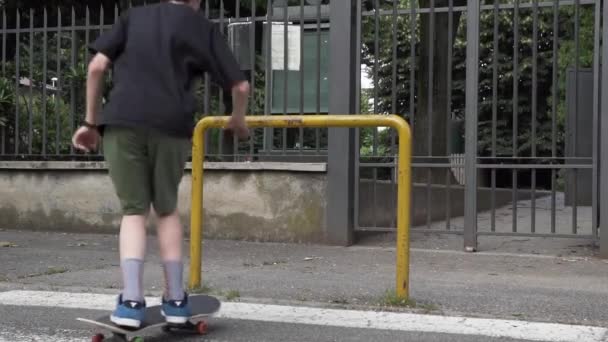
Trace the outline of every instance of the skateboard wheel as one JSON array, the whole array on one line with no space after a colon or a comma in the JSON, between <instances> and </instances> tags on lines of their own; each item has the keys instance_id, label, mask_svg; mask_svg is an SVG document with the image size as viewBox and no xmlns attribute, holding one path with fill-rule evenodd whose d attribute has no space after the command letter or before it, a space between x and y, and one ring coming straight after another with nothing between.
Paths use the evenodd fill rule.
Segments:
<instances>
[{"instance_id":1,"label":"skateboard wheel","mask_svg":"<svg viewBox=\"0 0 608 342\"><path fill-rule=\"evenodd\" d=\"M93 342L102 342L104 339L104 335L102 334L97 334L93 336L91 340Z\"/></svg>"},{"instance_id":2,"label":"skateboard wheel","mask_svg":"<svg viewBox=\"0 0 608 342\"><path fill-rule=\"evenodd\" d=\"M204 335L206 334L208 330L208 326L206 322L202 321L201 321L196 324L196 330L200 335Z\"/></svg>"},{"instance_id":3,"label":"skateboard wheel","mask_svg":"<svg viewBox=\"0 0 608 342\"><path fill-rule=\"evenodd\" d=\"M134 337L131 341L132 342L144 342L144 338L140 336L136 336L138 337Z\"/></svg>"}]
</instances>

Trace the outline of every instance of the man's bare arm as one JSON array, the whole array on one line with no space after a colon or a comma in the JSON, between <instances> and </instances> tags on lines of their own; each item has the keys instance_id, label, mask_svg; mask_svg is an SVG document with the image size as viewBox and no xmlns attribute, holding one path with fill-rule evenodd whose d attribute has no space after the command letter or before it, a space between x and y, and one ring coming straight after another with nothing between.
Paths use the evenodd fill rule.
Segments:
<instances>
[{"instance_id":1,"label":"man's bare arm","mask_svg":"<svg viewBox=\"0 0 608 342\"><path fill-rule=\"evenodd\" d=\"M97 124L98 113L101 106L102 89L105 72L109 69L111 62L108 57L101 53L97 53L90 62L88 68L87 82L86 99L86 114L85 121L90 124Z\"/></svg>"}]
</instances>

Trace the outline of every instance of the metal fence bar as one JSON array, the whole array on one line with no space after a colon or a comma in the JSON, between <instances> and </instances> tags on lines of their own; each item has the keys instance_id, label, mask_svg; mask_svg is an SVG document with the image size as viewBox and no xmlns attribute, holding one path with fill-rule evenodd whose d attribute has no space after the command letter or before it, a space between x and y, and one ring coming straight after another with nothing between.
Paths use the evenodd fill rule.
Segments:
<instances>
[{"instance_id":1,"label":"metal fence bar","mask_svg":"<svg viewBox=\"0 0 608 342\"><path fill-rule=\"evenodd\" d=\"M379 113L378 107L379 97L379 63L380 57L379 34L380 29L379 16L376 10L376 14L374 17L374 73L373 77L374 89L374 115ZM375 228L377 225L377 212L376 208L377 198L377 183L378 179L377 168L373 168L372 171L373 184L372 189L372 224ZM375 160L377 156L378 144L378 133L377 128L373 128L372 139L372 160ZM380 6L379 0L375 0L374 5L377 8L381 7Z\"/></svg>"},{"instance_id":2,"label":"metal fence bar","mask_svg":"<svg viewBox=\"0 0 608 342\"><path fill-rule=\"evenodd\" d=\"M514 37L513 60L513 133L512 131L513 156L518 156L518 118L519 108L518 104L519 76L519 44L520 46L519 37L519 10L520 0L515 0L514 15ZM512 178L512 228L513 232L517 232L517 208L518 194L517 196L518 175L517 171L513 169Z\"/></svg>"},{"instance_id":3,"label":"metal fence bar","mask_svg":"<svg viewBox=\"0 0 608 342\"><path fill-rule=\"evenodd\" d=\"M433 135L433 102L434 78L434 54L435 18L435 0L430 0L430 11L427 31L428 29L428 46L429 50L428 61L429 68L428 73L427 96L427 111L428 119L427 142L428 146L427 155L432 157L433 153L432 149ZM430 173L428 175L430 179Z\"/></svg>"},{"instance_id":4,"label":"metal fence bar","mask_svg":"<svg viewBox=\"0 0 608 342\"><path fill-rule=\"evenodd\" d=\"M271 115L272 95L272 85L273 81L272 72L272 66L271 62L272 58L272 37L273 13L272 0L267 0L267 9L266 22L267 26L266 39L265 72L265 104L264 115ZM273 148L274 142L273 144L274 128L264 128L264 150L268 155Z\"/></svg>"},{"instance_id":5,"label":"metal fence bar","mask_svg":"<svg viewBox=\"0 0 608 342\"><path fill-rule=\"evenodd\" d=\"M575 35L574 39L575 41L575 63L574 81L575 85L574 96L575 107L574 112L574 117L577 118L579 111L579 101L578 97L579 91L579 81L580 53L580 0L575 0L575 29L574 27ZM572 233L577 234L578 227L577 221L578 187L577 183L578 174L577 169L572 169L573 176L572 181L573 197L572 220ZM572 134L573 154L575 157L577 154L577 126L578 126L576 118L573 122L573 130Z\"/></svg>"},{"instance_id":6,"label":"metal fence bar","mask_svg":"<svg viewBox=\"0 0 608 342\"><path fill-rule=\"evenodd\" d=\"M434 45L435 37L435 0L430 0L430 8L428 32L428 45L429 49L428 64L429 68L428 72L427 107L427 113L428 119L427 123L428 127L427 133L428 137L428 142L427 140L428 148L427 155L432 157L433 153L432 147L433 141L433 117L434 107L433 103L434 93L434 65L435 43ZM427 216L426 218L427 228L431 229L431 220L432 194L430 185L432 181L432 172L430 168L427 171L426 198L427 201L426 206L427 210L426 211Z\"/></svg>"},{"instance_id":7,"label":"metal fence bar","mask_svg":"<svg viewBox=\"0 0 608 342\"><path fill-rule=\"evenodd\" d=\"M300 109L300 115L304 115L304 104L305 94L304 89L305 85L304 78L305 73L304 52L304 37L305 33L304 26L305 25L304 18L304 7L305 3L304 0L300 0L300 64ZM303 127L299 127L299 151L300 155L303 155L304 147L304 136L305 132Z\"/></svg>"},{"instance_id":8,"label":"metal fence bar","mask_svg":"<svg viewBox=\"0 0 608 342\"><path fill-rule=\"evenodd\" d=\"M236 135L233 134L231 139L232 147L231 151L226 152L232 155L232 159L230 159L234 162L238 162L239 151L238 150L239 145L239 141ZM239 19L240 14L240 10L239 8L240 4L240 0L236 0L235 14L236 18L233 18L229 17L228 19L228 23L227 27L230 28L230 24L232 23L233 19L237 19ZM232 98L230 92L229 95L230 99ZM222 89L222 93L224 93L225 89ZM226 114L230 114L232 113L228 113Z\"/></svg>"},{"instance_id":9,"label":"metal fence bar","mask_svg":"<svg viewBox=\"0 0 608 342\"><path fill-rule=\"evenodd\" d=\"M536 133L537 127L536 126L538 103L538 43L538 0L533 0L533 18L532 59L532 103L531 142L531 154L533 158L536 157L536 144L537 146ZM531 173L531 232L534 233L536 229L536 170L532 168Z\"/></svg>"},{"instance_id":10,"label":"metal fence bar","mask_svg":"<svg viewBox=\"0 0 608 342\"><path fill-rule=\"evenodd\" d=\"M415 117L415 92L416 72L413 66L416 65L416 16L416 8L417 0L410 0L409 22L410 32L410 60L409 81L409 91L410 95L409 102L409 121L412 133L412 138L416 140ZM409 210L414 212L414 206L415 200L411 201ZM413 188L413 176L410 186Z\"/></svg>"},{"instance_id":11,"label":"metal fence bar","mask_svg":"<svg viewBox=\"0 0 608 342\"><path fill-rule=\"evenodd\" d=\"M477 164L477 169L514 169L521 170L542 169L546 170L557 169L567 170L576 169L592 169L592 164ZM447 168L455 166L449 163L432 163L416 162L411 165L416 168ZM360 166L364 168L385 167L390 167L394 166L394 163L365 163ZM457 166L458 167L464 167L461 165Z\"/></svg>"},{"instance_id":12,"label":"metal fence bar","mask_svg":"<svg viewBox=\"0 0 608 342\"><path fill-rule=\"evenodd\" d=\"M43 61L42 92L42 110L43 130L42 147L41 154L46 156L47 142L47 110L46 106L47 102L47 46L48 41L47 32L46 30L43 35ZM46 6L43 11L43 19L45 29L48 25L48 17ZM33 50L31 53L33 54Z\"/></svg>"},{"instance_id":13,"label":"metal fence bar","mask_svg":"<svg viewBox=\"0 0 608 342\"><path fill-rule=\"evenodd\" d=\"M321 111L321 1L317 1L316 33L317 33L316 68L316 81L316 114L319 115ZM316 127L315 132L315 142L316 152L320 154L320 129Z\"/></svg>"},{"instance_id":14,"label":"metal fence bar","mask_svg":"<svg viewBox=\"0 0 608 342\"><path fill-rule=\"evenodd\" d=\"M19 155L20 135L20 107L19 103L20 89L20 34L18 31L16 34L16 41L15 64L15 105L15 118L14 141L14 145L15 155ZM18 8L16 11L16 27L20 28L21 15Z\"/></svg>"},{"instance_id":15,"label":"metal fence bar","mask_svg":"<svg viewBox=\"0 0 608 342\"><path fill-rule=\"evenodd\" d=\"M412 129L412 133L415 139L415 72L415 68L412 66L416 65L416 41L415 34L416 28L416 0L410 0L410 14L409 18L410 22L410 67L410 80L409 78L410 92L409 106L410 114L409 112L410 119L409 121Z\"/></svg>"},{"instance_id":16,"label":"metal fence bar","mask_svg":"<svg viewBox=\"0 0 608 342\"><path fill-rule=\"evenodd\" d=\"M222 161L224 161L224 135L221 131L218 135L219 142L218 143L218 154ZM220 0L220 10L219 15L220 13L219 24L220 32L223 36L224 32L224 0ZM219 94L219 112L224 116L224 91L221 87L217 87Z\"/></svg>"},{"instance_id":17,"label":"metal fence bar","mask_svg":"<svg viewBox=\"0 0 608 342\"><path fill-rule=\"evenodd\" d=\"M203 115L206 115L210 113L210 97L209 99L210 93L210 77L208 73L205 73L203 80L203 90L204 88L203 97ZM210 131L206 132L205 133L203 142L206 150L210 151L211 142ZM210 9L209 6L209 1L205 1L205 5L203 11L204 16L210 21L209 14Z\"/></svg>"},{"instance_id":18,"label":"metal fence bar","mask_svg":"<svg viewBox=\"0 0 608 342\"><path fill-rule=\"evenodd\" d=\"M56 49L57 53L56 68L55 95L54 101L55 109L55 152L58 156L61 150L60 147L60 138L61 128L60 121L59 108L60 98L62 93L62 89L63 79L61 71L61 46L62 34L61 27L62 23L61 10L62 9L58 8L57 19L57 25L58 29L56 36Z\"/></svg>"},{"instance_id":19,"label":"metal fence bar","mask_svg":"<svg viewBox=\"0 0 608 342\"><path fill-rule=\"evenodd\" d=\"M4 7L2 10L2 20L3 24L2 31L2 76L5 77L6 73L6 53L7 37L8 33L6 32L7 30L7 23L6 10Z\"/></svg>"},{"instance_id":20,"label":"metal fence bar","mask_svg":"<svg viewBox=\"0 0 608 342\"><path fill-rule=\"evenodd\" d=\"M391 113L398 113L397 106L397 72L398 64L397 53L398 45L397 47L398 26L397 3L395 0L392 7L393 11L392 20L392 59L391 82ZM395 199L395 167L390 167L390 199L391 197L390 206L390 211L391 213L397 210L394 199ZM390 133L391 137L390 154L391 156L395 155L395 148L396 144L395 135L395 131L391 129ZM396 215L391 215L391 227L396 225L395 219Z\"/></svg>"},{"instance_id":21,"label":"metal fence bar","mask_svg":"<svg viewBox=\"0 0 608 342\"><path fill-rule=\"evenodd\" d=\"M255 47L256 29L256 22L255 18L256 14L256 4L255 0L251 0L250 6L251 6L251 26L249 38L250 56L250 63L251 67L250 78L250 99L251 97L250 106L250 113L252 114L257 110L255 100L255 85L256 79L255 75L256 71L256 51ZM249 152L250 156L254 156L255 133L255 129L251 129L252 134L249 143Z\"/></svg>"},{"instance_id":22,"label":"metal fence bar","mask_svg":"<svg viewBox=\"0 0 608 342\"><path fill-rule=\"evenodd\" d=\"M559 0L554 0L553 7L553 34L552 41L553 45L552 72L552 91L551 120L552 131L551 138L551 143L552 157L557 158L557 122L558 92L558 63L559 55L558 51L559 41ZM551 233L556 233L556 198L557 178L557 174L556 170L551 170Z\"/></svg>"},{"instance_id":23,"label":"metal fence bar","mask_svg":"<svg viewBox=\"0 0 608 342\"><path fill-rule=\"evenodd\" d=\"M284 5L284 25L283 30L284 34L283 49L283 67L284 71L283 88L283 115L287 115L288 92L289 86L288 82L289 72L288 57L289 59L288 36L288 1L286 1ZM282 133L282 147L283 153L286 153L287 145L287 128L283 128Z\"/></svg>"},{"instance_id":24,"label":"metal fence bar","mask_svg":"<svg viewBox=\"0 0 608 342\"><path fill-rule=\"evenodd\" d=\"M304 0L300 0L300 79L299 77L300 85L300 101L299 105L300 115L304 115L304 76L305 72L304 61L304 4L305 4ZM299 131L299 151L300 155L303 155L304 147L304 128L300 126ZM358 180L358 177L354 178ZM356 219L356 213L355 216Z\"/></svg>"},{"instance_id":25,"label":"metal fence bar","mask_svg":"<svg viewBox=\"0 0 608 342\"><path fill-rule=\"evenodd\" d=\"M598 220L599 216L598 212L599 182L598 176L599 150L599 140L598 136L600 101L599 97L600 93L600 46L600 37L601 33L600 29L601 19L601 7L599 3L594 6L595 12L594 39L593 76L593 87L594 91L593 96L593 133L592 143L593 149L592 153L593 157L592 184L592 228L593 236L597 238L598 234Z\"/></svg>"},{"instance_id":26,"label":"metal fence bar","mask_svg":"<svg viewBox=\"0 0 608 342\"><path fill-rule=\"evenodd\" d=\"M354 131L354 162L353 197L354 201L353 206L353 227L355 231L359 231L360 224L360 220L359 216L360 212L360 192L361 162L361 128L356 128ZM357 25L356 24L355 39L355 65L358 72L355 76L355 113L361 113L361 75L360 71L361 61L361 40L362 34L361 30L362 22L362 5L360 1L355 1L355 13Z\"/></svg>"},{"instance_id":27,"label":"metal fence bar","mask_svg":"<svg viewBox=\"0 0 608 342\"><path fill-rule=\"evenodd\" d=\"M2 10L2 20L3 24L2 39L2 77L6 77L6 59L7 37L7 32L6 34L7 24L6 10L4 7ZM6 151L6 128L3 124L1 128L0 143L0 152L5 155Z\"/></svg>"},{"instance_id":28,"label":"metal fence bar","mask_svg":"<svg viewBox=\"0 0 608 342\"><path fill-rule=\"evenodd\" d=\"M600 160L601 164L600 169L600 184L602 197L599 202L600 206L600 220L601 228L599 240L600 252L600 256L604 258L608 258L608 202L605 198L608 193L608 134L600 134ZM601 52L602 58L601 81L602 86L601 89L601 117L600 121L601 127L601 132L608 132L608 85L608 62L608 35L608 27L606 19L608 16L608 6L604 3L602 14L603 21L602 34L602 48Z\"/></svg>"},{"instance_id":29,"label":"metal fence bar","mask_svg":"<svg viewBox=\"0 0 608 342\"><path fill-rule=\"evenodd\" d=\"M496 157L497 147L496 145L497 141L497 127L498 105L498 58L499 54L498 51L499 47L498 43L499 25L499 0L494 0L494 6L493 45L492 72L492 93L492 157ZM491 172L491 230L493 233L496 229L496 169L492 169Z\"/></svg>"},{"instance_id":30,"label":"metal fence bar","mask_svg":"<svg viewBox=\"0 0 608 342\"><path fill-rule=\"evenodd\" d=\"M69 127L71 132L73 132L75 127L74 128L75 106L76 106L75 99L75 85L73 80L70 80L70 113L69 117L70 123ZM71 67L74 69L76 66L76 32L73 28L71 31ZM76 21L75 9L72 5L71 10L71 18L72 26L74 26ZM74 148L72 144L70 144L70 154L74 154Z\"/></svg>"},{"instance_id":31,"label":"metal fence bar","mask_svg":"<svg viewBox=\"0 0 608 342\"><path fill-rule=\"evenodd\" d=\"M33 8L30 8L29 14L30 16L30 24L29 47L29 106L26 102L26 107L28 111L28 153L32 156L33 144L33 118L34 112L33 87L34 78L33 71L34 67L33 65L34 61L33 57L34 53L33 51L34 45L33 41L34 41L33 29L34 19L34 15L35 13Z\"/></svg>"},{"instance_id":32,"label":"metal fence bar","mask_svg":"<svg viewBox=\"0 0 608 342\"><path fill-rule=\"evenodd\" d=\"M465 169L465 218L464 247L466 251L472 252L477 249L477 166L478 110L479 48L479 29L480 5L478 1L469 1L467 4L467 16L466 21L467 25L466 72L466 111L466 126Z\"/></svg>"},{"instance_id":33,"label":"metal fence bar","mask_svg":"<svg viewBox=\"0 0 608 342\"><path fill-rule=\"evenodd\" d=\"M453 0L449 0L448 7L448 31L447 54L447 63L448 67L447 80L447 92L446 96L447 98L446 119L449 125L446 125L447 147L447 153L450 158L452 151L452 132L450 124L453 117L452 112L452 90L453 56L453 43L454 5ZM451 222L451 185L452 179L450 166L446 170L446 214L445 218L446 226L446 230L450 230Z\"/></svg>"},{"instance_id":34,"label":"metal fence bar","mask_svg":"<svg viewBox=\"0 0 608 342\"><path fill-rule=\"evenodd\" d=\"M84 31L85 31L85 46L88 47L90 38L90 10L88 5L86 5L85 8L85 25L86 27ZM87 49L84 49L83 54L83 61L86 61L87 53Z\"/></svg>"},{"instance_id":35,"label":"metal fence bar","mask_svg":"<svg viewBox=\"0 0 608 342\"><path fill-rule=\"evenodd\" d=\"M232 135L232 149L233 161L238 162L239 150L239 141L236 135ZM235 18L234 19L238 21L239 19L240 21L240 0L236 0ZM229 22L230 24L230 20L229 18ZM240 36L239 34L239 38L240 40Z\"/></svg>"},{"instance_id":36,"label":"metal fence bar","mask_svg":"<svg viewBox=\"0 0 608 342\"><path fill-rule=\"evenodd\" d=\"M537 233L515 232L517 233L509 232L479 232L477 236L488 236L493 235L491 236L512 237L531 237L562 238L572 238L573 236L569 234L561 234ZM588 234L586 235L581 234L576 236L576 238L587 239L591 239L594 237Z\"/></svg>"},{"instance_id":37,"label":"metal fence bar","mask_svg":"<svg viewBox=\"0 0 608 342\"><path fill-rule=\"evenodd\" d=\"M105 12L103 4L100 4L99 20L98 31L98 36L102 35L104 31L103 27L105 23ZM97 155L101 157L104 155L103 145L102 143L98 145ZM88 49L88 43L87 45L87 51ZM85 96L85 102L86 100L86 94Z\"/></svg>"}]
</instances>

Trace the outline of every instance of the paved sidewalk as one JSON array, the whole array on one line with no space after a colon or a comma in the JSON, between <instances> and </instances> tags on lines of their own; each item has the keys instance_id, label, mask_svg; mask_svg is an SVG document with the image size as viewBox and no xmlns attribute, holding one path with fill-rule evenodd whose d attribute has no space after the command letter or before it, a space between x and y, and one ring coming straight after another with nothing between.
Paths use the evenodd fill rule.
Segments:
<instances>
[{"instance_id":1,"label":"paved sidewalk","mask_svg":"<svg viewBox=\"0 0 608 342\"><path fill-rule=\"evenodd\" d=\"M593 258L593 250L585 242L541 239L517 239L481 242L485 252L469 254L458 251L459 237L416 236L412 244L411 288L411 308L387 307L391 300L385 294L394 288L395 253L390 239L369 238L360 245L346 248L341 247L224 241L205 241L203 249L203 272L204 290L229 299L262 303L296 303L309 306L331 306L343 308L378 308L444 315L460 315L506 319L519 319L544 322L608 326L608 261ZM0 247L0 290L28 289L116 293L120 283L116 237L107 235L51 233L0 230L0 239L15 247ZM150 236L145 276L147 294L152 295L160 293L162 283L156 241Z\"/></svg>"}]
</instances>

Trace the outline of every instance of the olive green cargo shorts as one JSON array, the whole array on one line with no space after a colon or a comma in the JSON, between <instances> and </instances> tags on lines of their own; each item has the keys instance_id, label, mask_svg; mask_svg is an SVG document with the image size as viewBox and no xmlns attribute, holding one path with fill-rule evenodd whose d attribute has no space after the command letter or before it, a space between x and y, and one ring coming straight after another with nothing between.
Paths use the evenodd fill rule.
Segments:
<instances>
[{"instance_id":1,"label":"olive green cargo shorts","mask_svg":"<svg viewBox=\"0 0 608 342\"><path fill-rule=\"evenodd\" d=\"M149 212L151 204L158 216L165 216L173 213L177 207L178 189L191 148L190 139L170 136L153 129L111 126L107 126L104 131L103 142L104 156L109 168L109 174L122 207L123 215L145 215Z\"/></svg>"}]
</instances>

